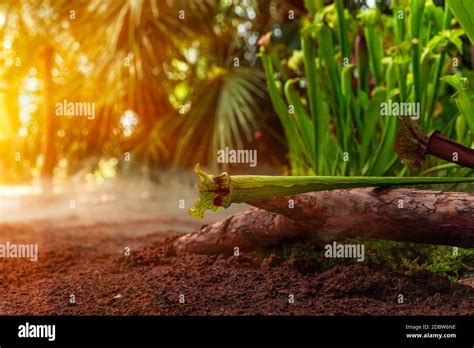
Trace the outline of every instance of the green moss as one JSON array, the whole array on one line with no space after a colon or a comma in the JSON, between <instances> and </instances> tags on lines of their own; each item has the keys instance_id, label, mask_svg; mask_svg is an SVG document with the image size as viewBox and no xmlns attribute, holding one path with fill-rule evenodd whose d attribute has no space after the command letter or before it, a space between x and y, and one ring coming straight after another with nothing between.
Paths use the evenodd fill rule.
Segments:
<instances>
[{"instance_id":1,"label":"green moss","mask_svg":"<svg viewBox=\"0 0 474 348\"><path fill-rule=\"evenodd\" d=\"M292 258L300 258L308 260L314 265L314 270L325 271L337 265L361 264L370 268L382 271L406 274L419 270L427 270L433 273L448 277L452 281L456 281L464 273L474 268L474 249L467 249L444 246L435 246L404 242L369 240L362 241L352 240L346 240L339 243L350 243L354 244L361 243L365 244L365 262L359 262L355 259L326 258L324 254L324 246L319 246L302 242L286 243L280 246L259 251L255 254L263 258L274 252L281 260L286 261Z\"/></svg>"}]
</instances>

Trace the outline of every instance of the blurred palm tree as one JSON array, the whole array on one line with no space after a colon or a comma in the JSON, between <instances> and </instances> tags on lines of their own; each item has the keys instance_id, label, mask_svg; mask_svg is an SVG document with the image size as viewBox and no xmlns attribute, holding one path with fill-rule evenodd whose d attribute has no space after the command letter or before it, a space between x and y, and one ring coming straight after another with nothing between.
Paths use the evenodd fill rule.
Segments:
<instances>
[{"instance_id":1,"label":"blurred palm tree","mask_svg":"<svg viewBox=\"0 0 474 348\"><path fill-rule=\"evenodd\" d=\"M257 127L256 116L263 114L259 106L265 96L264 77L260 69L254 66L245 66L239 65L245 60L241 50L236 49L234 37L214 35L212 40L208 40L205 50L208 55L208 66L207 72L203 77L195 76L188 83L197 87L190 96L189 105L189 113L183 116L175 116L175 125L181 137L178 142L175 159L177 163L191 164L198 161L207 161L211 164L216 165L217 150L228 146L242 148L244 144L252 141L254 131Z\"/></svg>"},{"instance_id":2,"label":"blurred palm tree","mask_svg":"<svg viewBox=\"0 0 474 348\"><path fill-rule=\"evenodd\" d=\"M23 145L29 144L28 158L33 166L39 153L43 159L40 169L42 177L52 177L59 160L67 158L72 172L80 167L80 159L95 155L110 155L121 157L124 152L134 151L136 158L151 163L168 163L175 154L176 162L181 164L212 159L217 149L226 146L241 146L251 139L259 111L259 100L264 97L262 76L244 41L251 36L254 42L260 33L251 25L263 3L252 1L245 5L209 0L79 0L72 3L65 0L54 0L39 2L32 0L5 0L0 7L5 19L0 26L0 38L3 45L0 56L0 77L6 82L5 92L9 101L19 101L26 78L36 79L37 85L33 92L41 99L37 111L32 111L27 126L18 120L22 111L20 103L8 102L8 116L14 133L10 136ZM63 100L95 103L96 115L94 121L86 118L55 117L54 104ZM180 105L174 94L185 83L187 92ZM28 127L28 133L19 137L22 127ZM189 59L192 52L198 51L197 58ZM185 114L181 112L183 105L189 108ZM192 51L197 43L200 49ZM179 71L184 65L186 72Z\"/></svg>"},{"instance_id":3,"label":"blurred palm tree","mask_svg":"<svg viewBox=\"0 0 474 348\"><path fill-rule=\"evenodd\" d=\"M43 159L41 170L41 177L51 177L56 163L56 154L54 140L55 132L57 125L54 116L54 99L55 87L52 74L55 66L55 59L57 54L61 54L64 59L70 57L70 47L60 44L58 38L65 32L64 24L61 20L67 7L67 1L57 0L53 9L48 1L39 3L29 0L6 0L2 5L3 24L1 28L1 34L4 52L4 58L2 76L8 82L7 91L9 98L19 102L20 106L22 101L19 94L21 85L28 74L36 76L42 80L41 86L37 83L29 88L31 92L42 91L41 115L37 132L37 146L32 149L38 149ZM18 113L21 111L15 103L11 103L8 112L11 123L17 130L19 126ZM32 76L30 80L38 82L37 78ZM28 107L32 105L24 105Z\"/></svg>"}]
</instances>

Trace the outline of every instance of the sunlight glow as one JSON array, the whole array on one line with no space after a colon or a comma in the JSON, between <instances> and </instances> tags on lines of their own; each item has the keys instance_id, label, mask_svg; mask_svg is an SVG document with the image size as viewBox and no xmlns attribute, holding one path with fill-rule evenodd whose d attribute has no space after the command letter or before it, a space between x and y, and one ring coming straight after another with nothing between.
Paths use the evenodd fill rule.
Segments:
<instances>
[{"instance_id":1,"label":"sunlight glow","mask_svg":"<svg viewBox=\"0 0 474 348\"><path fill-rule=\"evenodd\" d=\"M376 6L375 0L367 0L367 6L370 8L375 8Z\"/></svg>"},{"instance_id":2,"label":"sunlight glow","mask_svg":"<svg viewBox=\"0 0 474 348\"><path fill-rule=\"evenodd\" d=\"M39 107L41 100L37 93L41 87L41 81L34 76L37 72L36 68L31 68L27 76L22 80L22 84L18 98L19 114L18 118L19 118L22 127L18 131L18 135L23 138L27 136L29 132L28 129L28 125L32 119L33 113L37 111Z\"/></svg>"},{"instance_id":3,"label":"sunlight glow","mask_svg":"<svg viewBox=\"0 0 474 348\"><path fill-rule=\"evenodd\" d=\"M8 111L7 102L7 98L5 94L0 92L0 141L6 139L10 132L10 124Z\"/></svg>"},{"instance_id":4,"label":"sunlight glow","mask_svg":"<svg viewBox=\"0 0 474 348\"><path fill-rule=\"evenodd\" d=\"M39 88L39 81L38 79L34 77L29 77L31 78L27 78L25 82L25 88L27 91L34 92L38 90Z\"/></svg>"},{"instance_id":5,"label":"sunlight glow","mask_svg":"<svg viewBox=\"0 0 474 348\"><path fill-rule=\"evenodd\" d=\"M1 185L0 188L0 197L22 197L27 196L38 195L42 192L41 191L40 187L29 186L23 185L25 186L11 186Z\"/></svg>"},{"instance_id":6,"label":"sunlight glow","mask_svg":"<svg viewBox=\"0 0 474 348\"><path fill-rule=\"evenodd\" d=\"M12 47L12 43L10 39L6 38L5 38L3 42L3 49L8 50L10 50Z\"/></svg>"},{"instance_id":7,"label":"sunlight glow","mask_svg":"<svg viewBox=\"0 0 474 348\"><path fill-rule=\"evenodd\" d=\"M132 135L135 127L138 123L138 116L134 111L130 110L126 110L120 119L120 124L123 129L123 134L127 137L128 137Z\"/></svg>"},{"instance_id":8,"label":"sunlight glow","mask_svg":"<svg viewBox=\"0 0 474 348\"><path fill-rule=\"evenodd\" d=\"M26 128L22 127L23 128L20 128L19 132L19 136L22 137L26 137L28 134L28 130Z\"/></svg>"},{"instance_id":9,"label":"sunlight glow","mask_svg":"<svg viewBox=\"0 0 474 348\"><path fill-rule=\"evenodd\" d=\"M81 54L78 59L78 67L81 72L85 75L90 74L94 67L94 64L90 62L87 56L83 54Z\"/></svg>"}]
</instances>

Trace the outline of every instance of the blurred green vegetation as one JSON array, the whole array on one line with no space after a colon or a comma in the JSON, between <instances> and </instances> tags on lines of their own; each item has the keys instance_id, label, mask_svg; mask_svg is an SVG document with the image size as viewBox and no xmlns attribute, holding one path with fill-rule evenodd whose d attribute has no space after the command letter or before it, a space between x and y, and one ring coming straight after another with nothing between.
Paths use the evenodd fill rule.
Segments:
<instances>
[{"instance_id":1,"label":"blurred green vegetation","mask_svg":"<svg viewBox=\"0 0 474 348\"><path fill-rule=\"evenodd\" d=\"M474 143L472 104L473 85L467 84L473 77L471 44L455 19L445 5L423 0L380 2L369 1L350 7L344 0L326 1L307 0L307 16L301 19L300 48L295 49L278 39L267 41L261 48L261 56L273 105L283 126L288 145L291 173L325 175L434 175L466 176L472 174L472 170L449 164L431 157L419 168L419 144L406 132L399 132L402 123L395 117L381 117L380 105L385 102L416 103L420 104L419 126L423 134L428 135L438 129L446 136L471 148ZM464 82L461 91L458 86L451 87L443 77L462 78ZM402 162L393 149L398 147ZM410 123L407 117L402 117L404 123ZM401 133L405 141L398 142Z\"/></svg>"}]
</instances>

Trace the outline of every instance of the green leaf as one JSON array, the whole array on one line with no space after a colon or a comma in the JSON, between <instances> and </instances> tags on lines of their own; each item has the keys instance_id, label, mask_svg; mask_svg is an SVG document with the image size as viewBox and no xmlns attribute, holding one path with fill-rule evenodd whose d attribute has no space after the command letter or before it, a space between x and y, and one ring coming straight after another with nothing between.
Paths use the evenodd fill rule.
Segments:
<instances>
[{"instance_id":1,"label":"green leaf","mask_svg":"<svg viewBox=\"0 0 474 348\"><path fill-rule=\"evenodd\" d=\"M447 0L448 5L452 12L463 28L467 34L473 44L474 42L474 0Z\"/></svg>"},{"instance_id":2,"label":"green leaf","mask_svg":"<svg viewBox=\"0 0 474 348\"><path fill-rule=\"evenodd\" d=\"M425 6L425 0L411 0L410 3L410 35L412 39L420 37L419 36L421 25L421 19L423 16L423 14Z\"/></svg>"},{"instance_id":3,"label":"green leaf","mask_svg":"<svg viewBox=\"0 0 474 348\"><path fill-rule=\"evenodd\" d=\"M379 87L374 90L373 95L369 103L365 114L364 127L364 133L361 141L360 156L362 161L366 162L366 157L368 153L369 145L373 143L376 138L377 124L380 119L380 106L386 99L386 89L382 87Z\"/></svg>"},{"instance_id":4,"label":"green leaf","mask_svg":"<svg viewBox=\"0 0 474 348\"><path fill-rule=\"evenodd\" d=\"M441 80L449 84L456 89L457 93L453 96L459 109L464 117L470 129L471 134L474 135L474 107L467 92L467 88L469 84L468 78L461 77L458 75L451 75L449 76L442 76Z\"/></svg>"},{"instance_id":5,"label":"green leaf","mask_svg":"<svg viewBox=\"0 0 474 348\"><path fill-rule=\"evenodd\" d=\"M468 84L468 82L467 78L464 78L458 75L451 75L447 76L444 76L440 79L453 87L459 92L465 90Z\"/></svg>"}]
</instances>

